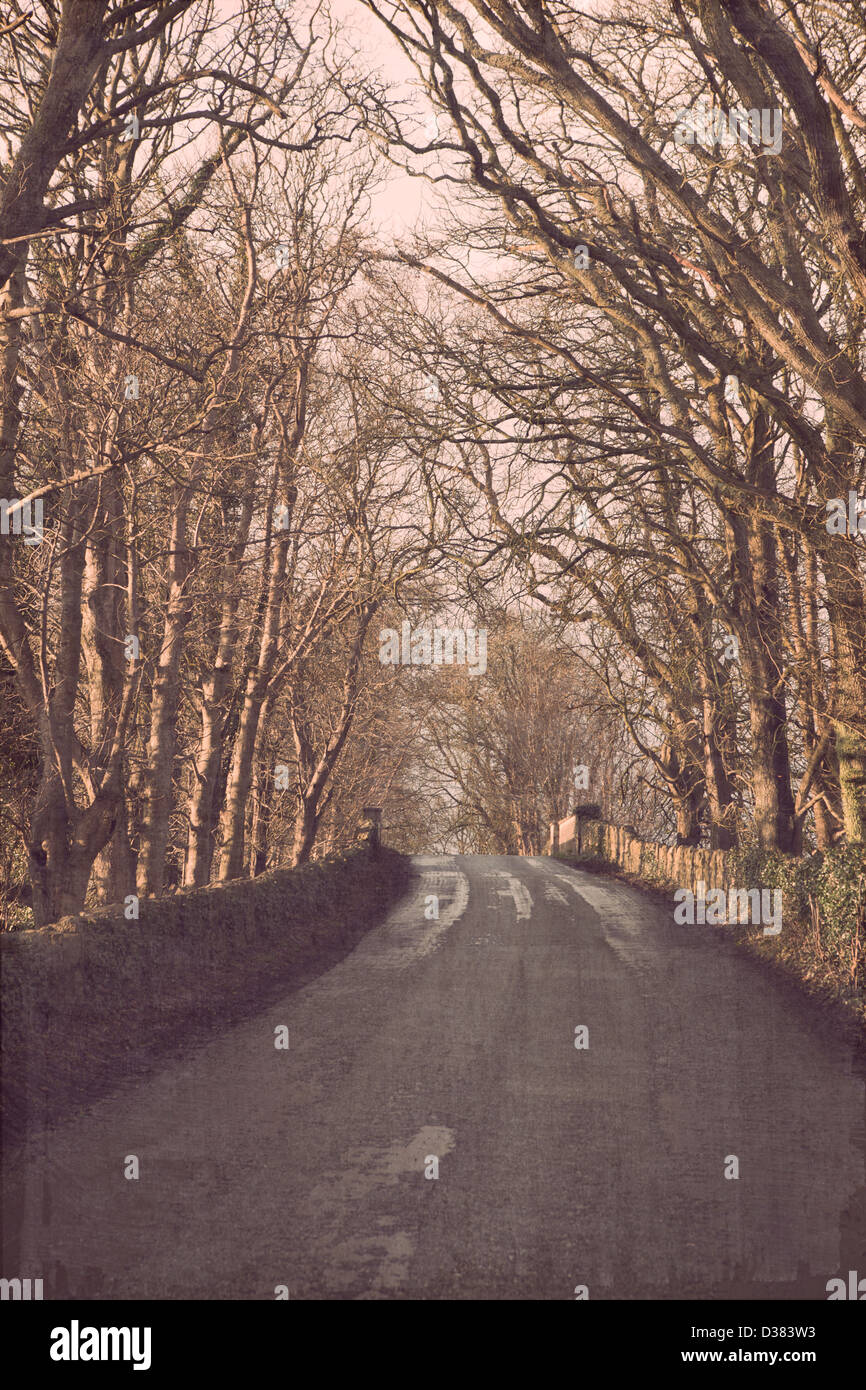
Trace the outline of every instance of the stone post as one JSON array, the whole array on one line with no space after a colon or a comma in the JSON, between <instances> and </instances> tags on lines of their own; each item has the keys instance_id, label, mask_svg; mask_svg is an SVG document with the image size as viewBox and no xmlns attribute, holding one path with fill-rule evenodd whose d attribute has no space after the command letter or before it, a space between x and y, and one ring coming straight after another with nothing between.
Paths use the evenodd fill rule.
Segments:
<instances>
[{"instance_id":1,"label":"stone post","mask_svg":"<svg viewBox=\"0 0 866 1390\"><path fill-rule=\"evenodd\" d=\"M378 854L381 844L381 828L383 809L376 807L363 807L362 812L362 820L359 832L359 838L365 841L371 853L374 857Z\"/></svg>"}]
</instances>

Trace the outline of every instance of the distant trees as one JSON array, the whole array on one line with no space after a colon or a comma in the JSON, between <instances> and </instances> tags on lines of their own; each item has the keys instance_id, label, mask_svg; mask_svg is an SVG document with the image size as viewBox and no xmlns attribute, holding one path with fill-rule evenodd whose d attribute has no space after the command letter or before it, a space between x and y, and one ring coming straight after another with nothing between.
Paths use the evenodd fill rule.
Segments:
<instances>
[{"instance_id":1,"label":"distant trees","mask_svg":"<svg viewBox=\"0 0 866 1390\"><path fill-rule=\"evenodd\" d=\"M397 351L435 364L442 405L426 420L411 417L420 442L462 502L474 491L528 591L562 617L584 624L630 728L670 791L681 839L725 844L751 824L763 849L798 850L808 814L817 843L866 841L866 613L862 531L843 516L836 499L865 500L866 387L863 347L866 198L866 26L857 6L692 0L591 14L552 4L367 2L403 46L438 113L439 137L425 141L381 105L375 119L393 154L448 186L450 224L399 257L411 273L391 324ZM407 313L419 275L430 287L423 312Z\"/></svg>"},{"instance_id":2,"label":"distant trees","mask_svg":"<svg viewBox=\"0 0 866 1390\"><path fill-rule=\"evenodd\" d=\"M420 733L424 791L442 806L435 826L443 843L457 841L470 852L540 855L546 850L550 822L569 815L577 803L598 802L606 815L620 818L631 801L634 761L622 725L593 674L543 619L497 611L491 606L486 617L489 663L483 679L463 667L442 668L427 675L417 672L416 691L406 693L415 709L423 710Z\"/></svg>"}]
</instances>

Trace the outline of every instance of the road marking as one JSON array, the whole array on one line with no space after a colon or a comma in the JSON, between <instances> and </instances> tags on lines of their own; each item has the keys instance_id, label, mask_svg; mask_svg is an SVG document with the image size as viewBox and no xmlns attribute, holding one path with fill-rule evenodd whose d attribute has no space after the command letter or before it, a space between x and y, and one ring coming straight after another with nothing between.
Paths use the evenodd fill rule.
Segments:
<instances>
[{"instance_id":1,"label":"road marking","mask_svg":"<svg viewBox=\"0 0 866 1390\"><path fill-rule=\"evenodd\" d=\"M327 1171L309 1194L309 1206L320 1214L317 1224L319 1239L327 1248L327 1264L330 1284L345 1287L362 1280L365 1291L355 1296L362 1301L398 1291L407 1283L415 1247L414 1238L404 1230L393 1230L395 1216L374 1216L388 1189L408 1177L416 1179L420 1190L435 1188L436 1184L424 1181L424 1165L429 1154L441 1159L456 1148L456 1131L444 1125L425 1125L409 1141L395 1140L385 1149L360 1144L345 1154L343 1169ZM360 1222L380 1229L346 1237L345 1231Z\"/></svg>"},{"instance_id":2,"label":"road marking","mask_svg":"<svg viewBox=\"0 0 866 1390\"><path fill-rule=\"evenodd\" d=\"M435 1126L429 1125L423 1127L407 1145L392 1144L383 1156L382 1171L393 1177L398 1177L402 1174L414 1172L422 1173L425 1159L431 1153L440 1158L453 1151L456 1146L455 1131L445 1126Z\"/></svg>"},{"instance_id":3,"label":"road marking","mask_svg":"<svg viewBox=\"0 0 866 1390\"><path fill-rule=\"evenodd\" d=\"M505 880L509 887L499 888L495 891L500 896L512 898L514 902L518 921L531 918L533 903L528 889L519 879L505 871L497 870L484 875L488 878L492 878L496 880Z\"/></svg>"},{"instance_id":4,"label":"road marking","mask_svg":"<svg viewBox=\"0 0 866 1390\"><path fill-rule=\"evenodd\" d=\"M381 926L362 939L350 959L384 969L404 969L429 956L439 948L448 930L465 913L469 900L469 881L467 875L457 869L423 869L418 878L413 897L393 909ZM438 865L452 865L454 861L448 857L413 857L414 867L431 860ZM438 899L439 918L428 920L425 916L427 901L432 895Z\"/></svg>"},{"instance_id":5,"label":"road marking","mask_svg":"<svg viewBox=\"0 0 866 1390\"><path fill-rule=\"evenodd\" d=\"M557 874L559 881L570 886L580 899L588 905L600 920L606 942L623 962L634 969L658 966L660 960L659 949L650 944L642 931L640 904L635 902L626 888L618 884L600 885L577 880L566 874Z\"/></svg>"},{"instance_id":6,"label":"road marking","mask_svg":"<svg viewBox=\"0 0 866 1390\"><path fill-rule=\"evenodd\" d=\"M551 884L547 883L544 888L544 895L545 901L550 901L555 902L561 905L568 906L568 899L558 888Z\"/></svg>"}]
</instances>

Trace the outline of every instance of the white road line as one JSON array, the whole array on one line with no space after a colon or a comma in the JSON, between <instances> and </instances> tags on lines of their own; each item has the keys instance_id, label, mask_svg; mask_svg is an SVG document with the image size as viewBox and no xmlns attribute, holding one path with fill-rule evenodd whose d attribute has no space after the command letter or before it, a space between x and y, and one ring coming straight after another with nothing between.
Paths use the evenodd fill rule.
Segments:
<instances>
[{"instance_id":1,"label":"white road line","mask_svg":"<svg viewBox=\"0 0 866 1390\"><path fill-rule=\"evenodd\" d=\"M514 902L518 921L531 918L533 904L531 896L527 888L519 879L505 871L496 870L484 876L498 880L505 880L508 886L496 890L500 896L511 897Z\"/></svg>"},{"instance_id":2,"label":"white road line","mask_svg":"<svg viewBox=\"0 0 866 1390\"><path fill-rule=\"evenodd\" d=\"M467 875L456 869L422 869L413 897L391 911L385 922L361 940L350 959L379 968L403 969L428 956L438 948L448 930L465 912L469 899L469 881ZM453 859L442 857L431 862L444 865L453 864ZM412 859L415 866L431 859L419 857ZM436 907L437 917L426 916Z\"/></svg>"},{"instance_id":3,"label":"white road line","mask_svg":"<svg viewBox=\"0 0 866 1390\"><path fill-rule=\"evenodd\" d=\"M544 895L545 901L555 902L561 905L568 906L568 899L557 887L547 882L544 887Z\"/></svg>"},{"instance_id":4,"label":"white road line","mask_svg":"<svg viewBox=\"0 0 866 1390\"><path fill-rule=\"evenodd\" d=\"M640 906L622 886L614 883L604 884L585 883L564 873L556 875L560 882L571 887L572 891L591 908L601 922L607 942L623 962L634 968L659 965L658 950L650 947L642 931Z\"/></svg>"}]
</instances>

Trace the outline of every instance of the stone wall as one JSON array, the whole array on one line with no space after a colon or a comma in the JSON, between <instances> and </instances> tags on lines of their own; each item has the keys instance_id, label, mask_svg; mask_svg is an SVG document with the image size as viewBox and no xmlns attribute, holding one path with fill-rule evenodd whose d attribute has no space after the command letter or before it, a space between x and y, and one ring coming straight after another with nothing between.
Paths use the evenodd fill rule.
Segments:
<instances>
[{"instance_id":1,"label":"stone wall","mask_svg":"<svg viewBox=\"0 0 866 1390\"><path fill-rule=\"evenodd\" d=\"M409 877L409 862L389 849L380 849L375 857L364 851L226 884L140 901L140 918L127 921L121 905L66 919L46 928L0 935L0 1004L2 1008L2 1086L4 1143L13 1143L129 1077L140 1076L161 1056L194 1040L201 1040L275 1000L341 959L406 889Z\"/></svg>"},{"instance_id":2,"label":"stone wall","mask_svg":"<svg viewBox=\"0 0 866 1390\"><path fill-rule=\"evenodd\" d=\"M669 846L640 840L629 828L594 820L581 820L573 816L559 822L559 851L566 854L587 853L598 855L644 881L662 887L681 887L694 889L702 881L707 887L727 889L732 886L727 877L728 856L722 851L680 846Z\"/></svg>"}]
</instances>

